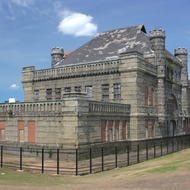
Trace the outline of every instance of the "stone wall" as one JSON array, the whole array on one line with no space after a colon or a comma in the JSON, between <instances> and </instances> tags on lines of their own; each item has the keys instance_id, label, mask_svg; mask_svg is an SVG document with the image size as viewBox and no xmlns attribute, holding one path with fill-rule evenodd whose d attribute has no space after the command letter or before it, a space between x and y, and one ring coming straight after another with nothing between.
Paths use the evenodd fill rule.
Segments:
<instances>
[{"instance_id":1,"label":"stone wall","mask_svg":"<svg viewBox=\"0 0 190 190\"><path fill-rule=\"evenodd\" d=\"M105 102L91 101L85 98L75 97L68 97L63 100L59 101L55 101L32 103L28 103L26 102L22 103L0 104L0 125L5 126L5 140L9 142L30 143L39 145L54 146L63 146L69 148L77 147L81 144L85 144L97 142L102 142L101 133L101 120L120 120L118 121L127 120L129 124L130 106L126 104L106 103ZM35 135L35 143L33 140Z\"/></svg>"}]
</instances>

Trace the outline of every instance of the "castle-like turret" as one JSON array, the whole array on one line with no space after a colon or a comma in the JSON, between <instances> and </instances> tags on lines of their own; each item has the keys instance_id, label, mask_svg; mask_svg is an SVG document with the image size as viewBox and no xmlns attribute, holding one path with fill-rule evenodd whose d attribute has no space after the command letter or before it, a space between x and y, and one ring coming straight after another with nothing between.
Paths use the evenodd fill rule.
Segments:
<instances>
[{"instance_id":1,"label":"castle-like turret","mask_svg":"<svg viewBox=\"0 0 190 190\"><path fill-rule=\"evenodd\" d=\"M150 35L149 36L152 47L152 48L154 51L163 50L165 49L165 31L162 29L157 29L159 30L153 29L155 30L150 31Z\"/></svg>"},{"instance_id":2,"label":"castle-like turret","mask_svg":"<svg viewBox=\"0 0 190 190\"><path fill-rule=\"evenodd\" d=\"M181 82L183 87L187 87L188 85L188 72L187 57L188 53L186 48L178 48L174 50L174 52L175 56L179 58L181 60L183 68L182 67L181 78Z\"/></svg>"},{"instance_id":3,"label":"castle-like turret","mask_svg":"<svg viewBox=\"0 0 190 190\"><path fill-rule=\"evenodd\" d=\"M64 55L64 49L63 48L55 47L56 48L52 48L51 52L52 62L52 69L56 64L57 63L63 59Z\"/></svg>"},{"instance_id":4,"label":"castle-like turret","mask_svg":"<svg viewBox=\"0 0 190 190\"><path fill-rule=\"evenodd\" d=\"M159 30L153 29L155 30L150 31L149 40L150 38L151 45L155 55L155 64L157 67L158 88L157 92L158 94L158 101L157 99L158 104L157 109L158 107L158 116L159 122L161 126L165 126L165 120L166 104L165 79L165 66L166 62L165 51L165 31L162 29L157 29Z\"/></svg>"}]
</instances>

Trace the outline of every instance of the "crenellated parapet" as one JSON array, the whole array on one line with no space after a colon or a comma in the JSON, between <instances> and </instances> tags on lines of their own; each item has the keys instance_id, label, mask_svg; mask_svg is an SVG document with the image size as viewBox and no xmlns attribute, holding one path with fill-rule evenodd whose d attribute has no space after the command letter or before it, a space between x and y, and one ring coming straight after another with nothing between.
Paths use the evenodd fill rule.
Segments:
<instances>
[{"instance_id":1,"label":"crenellated parapet","mask_svg":"<svg viewBox=\"0 0 190 190\"><path fill-rule=\"evenodd\" d=\"M174 50L174 52L175 56L182 55L187 55L188 53L188 52L187 48L178 48Z\"/></svg>"},{"instance_id":2,"label":"crenellated parapet","mask_svg":"<svg viewBox=\"0 0 190 190\"><path fill-rule=\"evenodd\" d=\"M165 39L166 35L165 37L165 30L161 29L157 29L159 30L155 29L151 31L150 32L150 36L149 34L150 39L157 38L161 38Z\"/></svg>"}]
</instances>

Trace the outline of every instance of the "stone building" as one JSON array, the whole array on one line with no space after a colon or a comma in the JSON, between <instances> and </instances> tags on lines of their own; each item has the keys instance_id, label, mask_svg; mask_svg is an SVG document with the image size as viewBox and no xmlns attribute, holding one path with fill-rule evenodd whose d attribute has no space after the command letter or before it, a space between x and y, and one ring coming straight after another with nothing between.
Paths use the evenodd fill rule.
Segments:
<instances>
[{"instance_id":1,"label":"stone building","mask_svg":"<svg viewBox=\"0 0 190 190\"><path fill-rule=\"evenodd\" d=\"M23 68L22 75L22 81L24 92L24 103L4 103L0 104L0 141L22 142L37 144L54 144L66 146L78 146L82 144L107 142L108 141L132 140L179 135L189 133L190 102L189 101L189 85L187 67L187 49L183 48L174 49L174 55L165 49L165 31L161 29L151 31L147 35L144 25L135 26L99 33L89 42L74 51L65 54L63 48L52 48L51 54L52 58L51 69L35 70L34 66Z\"/></svg>"}]
</instances>

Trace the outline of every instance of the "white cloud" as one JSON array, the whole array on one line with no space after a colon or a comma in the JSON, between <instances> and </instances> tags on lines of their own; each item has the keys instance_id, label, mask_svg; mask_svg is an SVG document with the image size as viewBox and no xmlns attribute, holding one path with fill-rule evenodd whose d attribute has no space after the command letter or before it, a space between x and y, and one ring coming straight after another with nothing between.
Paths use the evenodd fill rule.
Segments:
<instances>
[{"instance_id":1,"label":"white cloud","mask_svg":"<svg viewBox=\"0 0 190 190\"><path fill-rule=\"evenodd\" d=\"M58 30L64 34L77 36L92 36L96 34L97 32L97 25L93 23L92 24L93 17L91 16L80 13L68 11L69 10L64 10L66 11L61 12L61 14L63 18L58 27Z\"/></svg>"},{"instance_id":2,"label":"white cloud","mask_svg":"<svg viewBox=\"0 0 190 190\"><path fill-rule=\"evenodd\" d=\"M29 7L33 2L33 0L10 0L11 2L16 4L20 6L27 7Z\"/></svg>"},{"instance_id":3,"label":"white cloud","mask_svg":"<svg viewBox=\"0 0 190 190\"><path fill-rule=\"evenodd\" d=\"M19 89L19 85L15 84L13 84L9 86L11 87L9 88L14 89Z\"/></svg>"}]
</instances>

